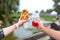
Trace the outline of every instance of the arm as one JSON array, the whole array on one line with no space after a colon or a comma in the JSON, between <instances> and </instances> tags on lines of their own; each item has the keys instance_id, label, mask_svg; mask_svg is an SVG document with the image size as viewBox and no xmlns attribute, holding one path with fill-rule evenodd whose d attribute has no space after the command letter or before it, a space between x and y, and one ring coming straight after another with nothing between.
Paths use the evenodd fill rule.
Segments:
<instances>
[{"instance_id":1,"label":"arm","mask_svg":"<svg viewBox=\"0 0 60 40\"><path fill-rule=\"evenodd\" d=\"M38 19L39 20L36 20L34 21L39 23L39 26L37 28L43 32L47 34L57 40L60 40L60 31L58 31L51 29L45 27L42 22Z\"/></svg>"},{"instance_id":2,"label":"arm","mask_svg":"<svg viewBox=\"0 0 60 40\"><path fill-rule=\"evenodd\" d=\"M38 29L47 34L53 38L57 40L60 40L60 31L58 31L51 29L44 27L39 27Z\"/></svg>"},{"instance_id":3,"label":"arm","mask_svg":"<svg viewBox=\"0 0 60 40\"><path fill-rule=\"evenodd\" d=\"M3 29L4 36L6 36L12 32L12 31L16 29L16 26L15 25L11 25L11 26L4 28Z\"/></svg>"},{"instance_id":4,"label":"arm","mask_svg":"<svg viewBox=\"0 0 60 40\"><path fill-rule=\"evenodd\" d=\"M16 29L17 29L25 22L27 21L25 20L19 20L21 21L17 21L19 22L15 24L8 27L4 28L3 29L4 36L6 36Z\"/></svg>"}]
</instances>

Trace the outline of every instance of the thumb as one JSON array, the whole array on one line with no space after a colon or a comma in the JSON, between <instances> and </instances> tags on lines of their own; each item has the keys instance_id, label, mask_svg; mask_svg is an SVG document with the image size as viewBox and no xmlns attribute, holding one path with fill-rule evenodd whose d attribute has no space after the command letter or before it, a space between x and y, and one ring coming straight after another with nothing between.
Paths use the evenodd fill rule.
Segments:
<instances>
[{"instance_id":1,"label":"thumb","mask_svg":"<svg viewBox=\"0 0 60 40\"><path fill-rule=\"evenodd\" d=\"M22 20L22 23L28 22L26 20Z\"/></svg>"},{"instance_id":2,"label":"thumb","mask_svg":"<svg viewBox=\"0 0 60 40\"><path fill-rule=\"evenodd\" d=\"M24 20L20 20L20 18L18 22L24 23L28 21Z\"/></svg>"}]
</instances>

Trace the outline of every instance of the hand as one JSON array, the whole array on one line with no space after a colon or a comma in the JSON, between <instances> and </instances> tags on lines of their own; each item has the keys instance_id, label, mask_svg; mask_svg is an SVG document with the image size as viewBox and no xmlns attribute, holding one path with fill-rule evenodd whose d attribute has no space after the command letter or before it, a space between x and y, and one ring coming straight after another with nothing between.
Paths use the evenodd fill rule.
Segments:
<instances>
[{"instance_id":1,"label":"hand","mask_svg":"<svg viewBox=\"0 0 60 40\"><path fill-rule=\"evenodd\" d=\"M19 19L18 23L20 26L24 24L24 23L28 21L26 20L21 20Z\"/></svg>"},{"instance_id":2,"label":"hand","mask_svg":"<svg viewBox=\"0 0 60 40\"><path fill-rule=\"evenodd\" d=\"M15 24L17 29L22 26L26 21L27 23L27 20L22 20L18 19L20 20Z\"/></svg>"},{"instance_id":3,"label":"hand","mask_svg":"<svg viewBox=\"0 0 60 40\"><path fill-rule=\"evenodd\" d=\"M33 20L36 24L35 23L35 27L41 30L43 27L44 29L44 26L40 19L39 18L35 18L37 19Z\"/></svg>"}]
</instances>

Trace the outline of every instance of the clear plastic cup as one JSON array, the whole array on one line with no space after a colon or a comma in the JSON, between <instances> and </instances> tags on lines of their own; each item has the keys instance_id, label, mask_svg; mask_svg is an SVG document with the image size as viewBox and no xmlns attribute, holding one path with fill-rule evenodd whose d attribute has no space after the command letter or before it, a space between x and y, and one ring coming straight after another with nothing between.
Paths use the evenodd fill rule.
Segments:
<instances>
[{"instance_id":1,"label":"clear plastic cup","mask_svg":"<svg viewBox=\"0 0 60 40\"><path fill-rule=\"evenodd\" d=\"M39 14L37 13L31 13L33 14L29 16L29 18L28 22L24 23L23 27L24 25L24 28L29 28L34 27L32 25L32 21L37 18L39 18Z\"/></svg>"}]
</instances>

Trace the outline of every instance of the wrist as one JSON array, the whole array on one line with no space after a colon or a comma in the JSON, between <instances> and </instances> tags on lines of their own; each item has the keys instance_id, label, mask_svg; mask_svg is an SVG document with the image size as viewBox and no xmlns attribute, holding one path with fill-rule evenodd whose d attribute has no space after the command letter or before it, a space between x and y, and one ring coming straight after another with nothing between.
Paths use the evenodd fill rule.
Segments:
<instances>
[{"instance_id":1,"label":"wrist","mask_svg":"<svg viewBox=\"0 0 60 40\"><path fill-rule=\"evenodd\" d=\"M13 25L15 25L15 29L18 29L19 28L19 24L17 23L15 24Z\"/></svg>"},{"instance_id":2,"label":"wrist","mask_svg":"<svg viewBox=\"0 0 60 40\"><path fill-rule=\"evenodd\" d=\"M38 26L38 28L39 30L44 31L44 29L47 27L43 26Z\"/></svg>"}]
</instances>

